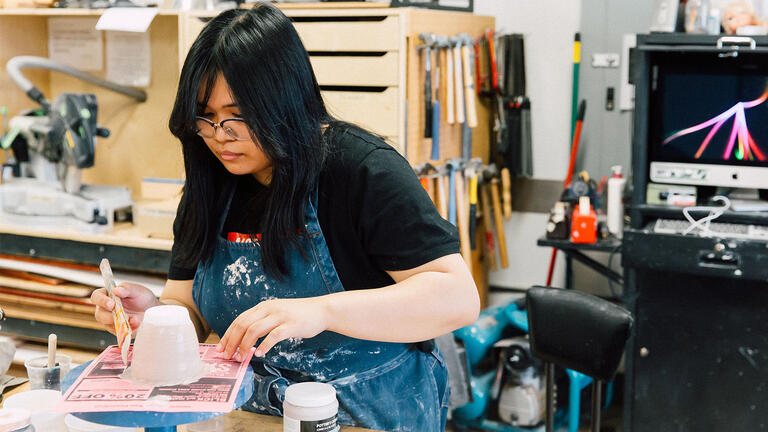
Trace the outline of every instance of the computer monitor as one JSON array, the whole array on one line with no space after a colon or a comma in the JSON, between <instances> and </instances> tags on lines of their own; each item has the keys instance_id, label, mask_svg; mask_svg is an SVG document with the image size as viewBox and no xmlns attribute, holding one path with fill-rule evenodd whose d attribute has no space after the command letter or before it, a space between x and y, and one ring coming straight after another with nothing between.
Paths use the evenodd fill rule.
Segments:
<instances>
[{"instance_id":1,"label":"computer monitor","mask_svg":"<svg viewBox=\"0 0 768 432\"><path fill-rule=\"evenodd\" d=\"M648 121L648 146L650 166L649 180L660 183L768 189L768 53L746 53L725 57L717 53L688 51L655 55L651 68Z\"/></svg>"}]
</instances>

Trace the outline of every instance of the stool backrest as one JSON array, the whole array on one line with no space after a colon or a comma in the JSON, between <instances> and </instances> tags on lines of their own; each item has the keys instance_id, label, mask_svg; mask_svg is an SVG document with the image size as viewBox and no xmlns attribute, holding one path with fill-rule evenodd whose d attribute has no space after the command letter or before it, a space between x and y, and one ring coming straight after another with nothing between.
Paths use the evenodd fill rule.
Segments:
<instances>
[{"instance_id":1,"label":"stool backrest","mask_svg":"<svg viewBox=\"0 0 768 432\"><path fill-rule=\"evenodd\" d=\"M630 313L622 307L601 298L576 291L544 287L531 287L526 294L528 315L530 344L532 353L543 360L577 371L601 381L610 381L615 375L628 338L633 320Z\"/></svg>"}]
</instances>

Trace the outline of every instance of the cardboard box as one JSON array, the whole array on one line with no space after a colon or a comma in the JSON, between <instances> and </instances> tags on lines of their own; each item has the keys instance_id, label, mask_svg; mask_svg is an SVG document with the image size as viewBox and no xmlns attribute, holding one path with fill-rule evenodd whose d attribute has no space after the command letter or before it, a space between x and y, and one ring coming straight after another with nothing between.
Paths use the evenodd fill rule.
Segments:
<instances>
[{"instance_id":1,"label":"cardboard box","mask_svg":"<svg viewBox=\"0 0 768 432\"><path fill-rule=\"evenodd\" d=\"M143 200L159 200L178 199L181 194L184 182L183 180L179 179L157 178L143 178L141 182L141 189L140 194Z\"/></svg>"},{"instance_id":2,"label":"cardboard box","mask_svg":"<svg viewBox=\"0 0 768 432\"><path fill-rule=\"evenodd\" d=\"M133 222L142 234L151 237L169 239L173 239L173 224L176 214L179 201L179 196L173 199L161 200L140 200L135 203L133 209Z\"/></svg>"}]
</instances>

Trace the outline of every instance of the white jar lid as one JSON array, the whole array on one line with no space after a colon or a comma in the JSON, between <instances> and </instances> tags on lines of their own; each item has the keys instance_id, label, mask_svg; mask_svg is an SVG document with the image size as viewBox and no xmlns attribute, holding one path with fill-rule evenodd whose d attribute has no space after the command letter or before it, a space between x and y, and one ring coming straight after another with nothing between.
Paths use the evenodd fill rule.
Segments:
<instances>
[{"instance_id":1,"label":"white jar lid","mask_svg":"<svg viewBox=\"0 0 768 432\"><path fill-rule=\"evenodd\" d=\"M319 407L333 403L336 399L336 390L332 385L324 383L314 382L307 382L290 385L285 392L285 401L295 406L302 407Z\"/></svg>"},{"instance_id":2,"label":"white jar lid","mask_svg":"<svg viewBox=\"0 0 768 432\"><path fill-rule=\"evenodd\" d=\"M0 411L0 431L2 432L18 430L27 426L30 424L31 414L29 410L21 408L2 408Z\"/></svg>"}]
</instances>

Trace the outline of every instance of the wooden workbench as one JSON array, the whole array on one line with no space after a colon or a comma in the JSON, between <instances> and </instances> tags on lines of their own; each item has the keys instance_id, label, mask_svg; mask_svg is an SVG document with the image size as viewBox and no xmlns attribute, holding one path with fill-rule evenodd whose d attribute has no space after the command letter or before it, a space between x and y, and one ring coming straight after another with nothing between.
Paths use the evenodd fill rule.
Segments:
<instances>
[{"instance_id":1,"label":"wooden workbench","mask_svg":"<svg viewBox=\"0 0 768 432\"><path fill-rule=\"evenodd\" d=\"M257 430L264 432L283 432L283 423L281 417L262 415L240 410L236 410L222 416L224 422L222 430L229 432L245 432ZM15 394L29 390L29 384L26 383L8 392L3 394L3 399ZM342 426L340 432L371 432L372 430L363 428ZM178 430L183 432L187 429L182 425Z\"/></svg>"}]
</instances>

